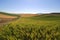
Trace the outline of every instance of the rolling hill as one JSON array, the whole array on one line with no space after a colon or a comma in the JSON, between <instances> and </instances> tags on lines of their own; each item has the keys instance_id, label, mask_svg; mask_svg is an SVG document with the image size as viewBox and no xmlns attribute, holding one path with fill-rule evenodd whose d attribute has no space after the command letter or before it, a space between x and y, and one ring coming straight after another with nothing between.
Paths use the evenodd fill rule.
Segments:
<instances>
[{"instance_id":1,"label":"rolling hill","mask_svg":"<svg viewBox=\"0 0 60 40\"><path fill-rule=\"evenodd\" d=\"M40 20L44 20L49 21L47 20L52 21L56 20L54 21L60 20L60 14L56 13L52 13L48 14L43 14L39 15L39 14L36 16L31 17L28 19Z\"/></svg>"},{"instance_id":2,"label":"rolling hill","mask_svg":"<svg viewBox=\"0 0 60 40\"><path fill-rule=\"evenodd\" d=\"M14 20L18 18L18 15L6 13L4 12L0 12L0 23L3 23L8 22Z\"/></svg>"},{"instance_id":3,"label":"rolling hill","mask_svg":"<svg viewBox=\"0 0 60 40\"><path fill-rule=\"evenodd\" d=\"M40 14L42 15L36 14L24 14L20 15L19 19L11 22L10 23L3 26L1 27L0 25L0 40L60 40L60 14ZM23 15L23 16L22 17L22 15ZM36 15L36 16L35 17L35 15Z\"/></svg>"},{"instance_id":4,"label":"rolling hill","mask_svg":"<svg viewBox=\"0 0 60 40\"><path fill-rule=\"evenodd\" d=\"M4 12L0 12L0 18L17 18L18 15L14 14L12 14Z\"/></svg>"},{"instance_id":5,"label":"rolling hill","mask_svg":"<svg viewBox=\"0 0 60 40\"><path fill-rule=\"evenodd\" d=\"M29 17L38 16L38 14L20 14L20 17Z\"/></svg>"}]
</instances>

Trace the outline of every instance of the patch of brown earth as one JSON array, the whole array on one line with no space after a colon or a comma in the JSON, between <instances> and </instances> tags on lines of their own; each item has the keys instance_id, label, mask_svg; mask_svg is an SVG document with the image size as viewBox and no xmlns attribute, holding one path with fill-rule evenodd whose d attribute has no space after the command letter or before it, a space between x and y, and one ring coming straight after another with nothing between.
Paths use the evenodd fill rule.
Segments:
<instances>
[{"instance_id":1,"label":"patch of brown earth","mask_svg":"<svg viewBox=\"0 0 60 40\"><path fill-rule=\"evenodd\" d=\"M0 14L0 18L18 18L16 16L12 16Z\"/></svg>"},{"instance_id":2,"label":"patch of brown earth","mask_svg":"<svg viewBox=\"0 0 60 40\"><path fill-rule=\"evenodd\" d=\"M38 14L20 14L20 17L29 17L38 16Z\"/></svg>"},{"instance_id":3,"label":"patch of brown earth","mask_svg":"<svg viewBox=\"0 0 60 40\"><path fill-rule=\"evenodd\" d=\"M0 24L3 23L9 22L14 20L18 17L15 16L12 16L1 14L0 15Z\"/></svg>"}]
</instances>

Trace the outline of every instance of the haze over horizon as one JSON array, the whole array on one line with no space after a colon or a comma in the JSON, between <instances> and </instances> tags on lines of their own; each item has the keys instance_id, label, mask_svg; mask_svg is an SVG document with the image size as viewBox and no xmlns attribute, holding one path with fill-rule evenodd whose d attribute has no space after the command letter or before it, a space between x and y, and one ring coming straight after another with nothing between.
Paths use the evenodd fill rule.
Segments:
<instances>
[{"instance_id":1,"label":"haze over horizon","mask_svg":"<svg viewBox=\"0 0 60 40\"><path fill-rule=\"evenodd\" d=\"M60 0L0 0L0 12L4 12L17 13L45 13L56 12L60 12Z\"/></svg>"}]
</instances>

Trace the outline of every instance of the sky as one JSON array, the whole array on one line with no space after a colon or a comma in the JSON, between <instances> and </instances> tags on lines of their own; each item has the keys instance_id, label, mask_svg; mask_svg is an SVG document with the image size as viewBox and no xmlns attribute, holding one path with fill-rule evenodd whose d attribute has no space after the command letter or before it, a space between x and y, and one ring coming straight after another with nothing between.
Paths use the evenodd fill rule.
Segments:
<instances>
[{"instance_id":1,"label":"sky","mask_svg":"<svg viewBox=\"0 0 60 40\"><path fill-rule=\"evenodd\" d=\"M0 0L0 12L3 11L4 12L17 13L45 13L56 12L60 12L60 0Z\"/></svg>"}]
</instances>

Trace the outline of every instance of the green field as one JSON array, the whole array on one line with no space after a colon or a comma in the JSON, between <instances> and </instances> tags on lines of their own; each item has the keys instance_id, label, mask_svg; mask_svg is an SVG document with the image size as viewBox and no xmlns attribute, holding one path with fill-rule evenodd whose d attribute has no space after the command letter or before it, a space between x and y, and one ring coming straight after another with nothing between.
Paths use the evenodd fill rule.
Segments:
<instances>
[{"instance_id":1,"label":"green field","mask_svg":"<svg viewBox=\"0 0 60 40\"><path fill-rule=\"evenodd\" d=\"M31 17L21 17L15 21L8 23L10 24L4 25L2 26L4 27L0 27L0 40L60 40L60 13L58 17L58 15L49 15L51 14L47 15L48 14L44 15L45 14L37 16Z\"/></svg>"}]
</instances>

